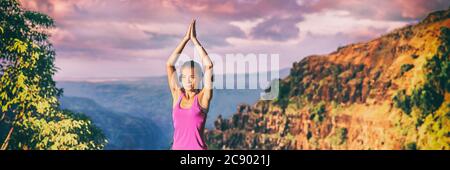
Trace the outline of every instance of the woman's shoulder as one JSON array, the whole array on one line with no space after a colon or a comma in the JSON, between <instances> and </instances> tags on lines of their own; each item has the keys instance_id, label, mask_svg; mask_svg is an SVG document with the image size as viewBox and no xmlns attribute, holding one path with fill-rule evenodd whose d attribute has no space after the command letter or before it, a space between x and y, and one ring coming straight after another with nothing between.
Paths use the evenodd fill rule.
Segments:
<instances>
[{"instance_id":1,"label":"woman's shoulder","mask_svg":"<svg viewBox=\"0 0 450 170\"><path fill-rule=\"evenodd\" d=\"M181 95L181 91L182 90L179 89L175 90L173 95L175 96L173 97L177 97L176 98Z\"/></svg>"}]
</instances>

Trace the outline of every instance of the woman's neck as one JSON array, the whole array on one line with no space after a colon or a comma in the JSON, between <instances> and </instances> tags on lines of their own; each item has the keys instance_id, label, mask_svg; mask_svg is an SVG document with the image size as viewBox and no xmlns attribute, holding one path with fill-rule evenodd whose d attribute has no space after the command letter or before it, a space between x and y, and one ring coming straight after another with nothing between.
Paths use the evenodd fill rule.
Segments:
<instances>
[{"instance_id":1,"label":"woman's neck","mask_svg":"<svg viewBox=\"0 0 450 170\"><path fill-rule=\"evenodd\" d=\"M194 90L188 90L190 91L186 91L185 94L187 96L184 96L188 99L190 99L194 97L196 93L196 91Z\"/></svg>"}]
</instances>

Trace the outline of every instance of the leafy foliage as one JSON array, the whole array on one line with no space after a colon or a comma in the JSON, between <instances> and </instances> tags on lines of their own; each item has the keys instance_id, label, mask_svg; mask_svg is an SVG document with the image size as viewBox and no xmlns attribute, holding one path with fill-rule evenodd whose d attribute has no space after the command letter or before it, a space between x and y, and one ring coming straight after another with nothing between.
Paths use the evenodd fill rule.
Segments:
<instances>
[{"instance_id":1,"label":"leafy foliage","mask_svg":"<svg viewBox=\"0 0 450 170\"><path fill-rule=\"evenodd\" d=\"M54 26L53 20L48 16L37 12L25 11L20 8L20 4L15 0L0 0L0 48L1 52L0 57L1 64L0 71L0 97L1 105L0 136L2 139L2 149L102 149L106 142L104 135L96 127L92 125L88 118L81 115L59 109L58 97L62 96L62 90L57 88L52 77L56 73L56 68L54 64L55 54L51 44L48 40L48 34L46 31Z\"/></svg>"},{"instance_id":2,"label":"leafy foliage","mask_svg":"<svg viewBox=\"0 0 450 170\"><path fill-rule=\"evenodd\" d=\"M397 93L393 99L394 105L398 108L399 108L405 112L405 113L409 115L411 112L411 103L410 96L406 95L406 90L402 90L398 92Z\"/></svg>"},{"instance_id":3,"label":"leafy foliage","mask_svg":"<svg viewBox=\"0 0 450 170\"><path fill-rule=\"evenodd\" d=\"M325 117L325 113L326 109L325 108L325 103L323 102L321 102L319 103L311 109L310 108L311 116L310 114L310 119L317 123L319 123L323 121Z\"/></svg>"},{"instance_id":4,"label":"leafy foliage","mask_svg":"<svg viewBox=\"0 0 450 170\"><path fill-rule=\"evenodd\" d=\"M409 142L409 144L408 142L404 148L406 150L416 150L417 148L417 146L416 142Z\"/></svg>"},{"instance_id":5,"label":"leafy foliage","mask_svg":"<svg viewBox=\"0 0 450 170\"><path fill-rule=\"evenodd\" d=\"M424 66L425 75L426 80L423 85L412 90L412 95L407 95L405 90L401 90L394 96L393 100L396 107L399 108L412 117L411 118L416 122L417 134L417 141L410 142L405 147L405 149L450 149L449 135L450 133L450 103L445 100L445 95L449 93L450 89L449 78L450 70L449 50L450 40L450 28L444 27L441 30L441 34L440 38L441 42L436 54L427 61Z\"/></svg>"},{"instance_id":6,"label":"leafy foliage","mask_svg":"<svg viewBox=\"0 0 450 170\"><path fill-rule=\"evenodd\" d=\"M412 69L413 67L414 69L414 65L412 64L403 64L400 69L400 74L401 76L406 72Z\"/></svg>"},{"instance_id":7,"label":"leafy foliage","mask_svg":"<svg viewBox=\"0 0 450 170\"><path fill-rule=\"evenodd\" d=\"M338 128L333 136L330 137L330 141L333 146L341 145L345 143L347 139L348 130L345 128Z\"/></svg>"},{"instance_id":8,"label":"leafy foliage","mask_svg":"<svg viewBox=\"0 0 450 170\"><path fill-rule=\"evenodd\" d=\"M444 100L444 93L450 91L449 83L450 79L450 63L449 56L450 34L450 28L443 27L441 30L441 35L440 39L442 43L438 48L437 54L427 61L424 67L426 74L426 81L423 86L413 89L411 96L408 96L404 90L398 92L394 97L394 102L395 106L401 109L408 114L411 112L411 108L416 107L420 109L425 115L427 115L435 111L440 107Z\"/></svg>"},{"instance_id":9,"label":"leafy foliage","mask_svg":"<svg viewBox=\"0 0 450 170\"><path fill-rule=\"evenodd\" d=\"M428 83L426 83L423 87L415 89L413 91L411 98L411 105L416 107L420 109L425 115L427 115L437 110L442 103L444 98L443 92L442 92L438 89L437 89Z\"/></svg>"},{"instance_id":10,"label":"leafy foliage","mask_svg":"<svg viewBox=\"0 0 450 170\"><path fill-rule=\"evenodd\" d=\"M419 137L418 142L422 149L435 149L450 150L450 118L449 120L450 114L450 103L446 102L441 108L437 110L435 114L431 114L426 117L423 124L419 129Z\"/></svg>"}]
</instances>

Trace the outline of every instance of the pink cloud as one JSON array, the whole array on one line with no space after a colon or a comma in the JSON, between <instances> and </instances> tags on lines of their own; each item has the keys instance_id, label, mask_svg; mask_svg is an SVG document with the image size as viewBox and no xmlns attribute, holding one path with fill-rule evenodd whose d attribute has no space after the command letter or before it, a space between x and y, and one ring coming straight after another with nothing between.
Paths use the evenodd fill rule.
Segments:
<instances>
[{"instance_id":1,"label":"pink cloud","mask_svg":"<svg viewBox=\"0 0 450 170\"><path fill-rule=\"evenodd\" d=\"M108 65L112 65L112 61L137 64L135 68L145 68L148 62L140 62L139 60L162 62L170 52L184 33L191 18L198 18L198 35L205 47L212 52L225 52L229 53L250 52L254 53L265 52L269 48L275 53L285 54L282 67L290 66L291 62L299 60L299 54L305 55L309 52L324 52L344 42L367 40L389 31L391 27L418 20L431 11L448 8L450 1L446 0L309 0L286 0L281 2L274 0L235 0L231 1L219 0L211 1L205 0L55 0L19 0L26 9L43 12L55 19L56 27L52 32L51 40L56 48L58 63L65 68L71 64L66 62L77 60L78 65L93 60L97 63L105 63L104 68L93 68L108 72ZM337 28L325 34L320 34L320 30L328 30L327 23L318 22L330 22L324 14L335 11L349 13L345 16L336 16L342 21L351 21L350 26ZM76 71L76 67L70 67L71 72L65 72L61 67L62 75L69 76ZM252 26L236 26L236 23L257 23ZM317 20L306 20L306 16L318 16ZM325 41L328 48L318 49ZM298 41L304 39L300 44L292 44L292 41ZM332 23L337 27L345 23ZM126 74L139 74L137 70ZM164 69L159 73L164 75ZM317 36L323 40L316 40ZM83 74L90 71L86 69ZM229 41L233 39L239 41Z\"/></svg>"},{"instance_id":2,"label":"pink cloud","mask_svg":"<svg viewBox=\"0 0 450 170\"><path fill-rule=\"evenodd\" d=\"M350 11L352 15L357 16L364 18L378 19L391 20L409 20L411 19L416 20L421 18L428 13L435 10L440 9L447 9L450 5L450 1L446 0L319 0L304 4L306 8L312 11L316 11L316 12L329 9L340 10L345 10Z\"/></svg>"},{"instance_id":3,"label":"pink cloud","mask_svg":"<svg viewBox=\"0 0 450 170\"><path fill-rule=\"evenodd\" d=\"M450 7L450 2L446 0L428 1L430 0L412 0L414 1L408 0L395 0L396 5L402 9L401 12L402 17L414 19L423 17L431 11L432 11L439 8L444 9Z\"/></svg>"}]
</instances>

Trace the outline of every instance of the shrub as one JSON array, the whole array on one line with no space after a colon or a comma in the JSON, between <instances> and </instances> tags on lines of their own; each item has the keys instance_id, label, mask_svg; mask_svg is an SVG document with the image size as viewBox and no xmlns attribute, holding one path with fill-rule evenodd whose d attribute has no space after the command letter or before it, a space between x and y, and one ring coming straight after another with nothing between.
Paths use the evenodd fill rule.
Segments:
<instances>
[{"instance_id":1,"label":"shrub","mask_svg":"<svg viewBox=\"0 0 450 170\"><path fill-rule=\"evenodd\" d=\"M330 137L330 141L331 145L335 146L344 144L346 142L347 138L348 130L345 128L339 128L335 131L337 132L332 136Z\"/></svg>"},{"instance_id":2,"label":"shrub","mask_svg":"<svg viewBox=\"0 0 450 170\"><path fill-rule=\"evenodd\" d=\"M325 103L323 102L321 102L319 103L311 109L310 110L311 115L310 116L310 120L312 120L317 123L322 122L325 116L325 114L324 114L326 110L325 109Z\"/></svg>"},{"instance_id":3,"label":"shrub","mask_svg":"<svg viewBox=\"0 0 450 170\"><path fill-rule=\"evenodd\" d=\"M414 65L412 64L403 64L400 69L400 74L401 76L406 72L412 69L413 67L414 69Z\"/></svg>"},{"instance_id":4,"label":"shrub","mask_svg":"<svg viewBox=\"0 0 450 170\"><path fill-rule=\"evenodd\" d=\"M410 115L411 111L411 101L410 96L406 95L406 90L402 89L404 90L399 91L393 98L394 105L398 108L399 108L404 112L409 115Z\"/></svg>"},{"instance_id":5,"label":"shrub","mask_svg":"<svg viewBox=\"0 0 450 170\"><path fill-rule=\"evenodd\" d=\"M407 143L404 149L407 150L417 150L417 146L416 142L409 142L411 143Z\"/></svg>"},{"instance_id":6,"label":"shrub","mask_svg":"<svg viewBox=\"0 0 450 170\"><path fill-rule=\"evenodd\" d=\"M411 98L411 103L412 105L417 107L421 110L423 114L427 115L435 111L439 108L442 103L444 99L444 95L440 92L439 93L439 89L434 88L428 83L423 86L423 87L415 89L413 91Z\"/></svg>"}]
</instances>

